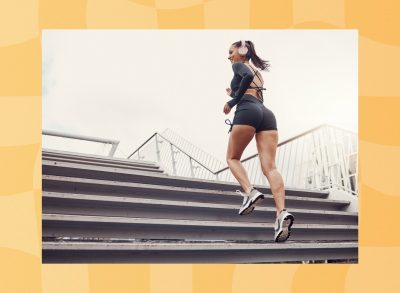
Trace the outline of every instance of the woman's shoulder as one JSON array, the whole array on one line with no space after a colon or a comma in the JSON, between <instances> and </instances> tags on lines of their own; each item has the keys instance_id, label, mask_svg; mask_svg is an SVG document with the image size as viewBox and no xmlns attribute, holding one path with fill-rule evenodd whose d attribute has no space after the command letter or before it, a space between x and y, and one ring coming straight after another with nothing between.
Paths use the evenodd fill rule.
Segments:
<instances>
[{"instance_id":1,"label":"woman's shoulder","mask_svg":"<svg viewBox=\"0 0 400 293\"><path fill-rule=\"evenodd\" d=\"M252 70L248 67L250 66L252 69L251 65L248 65L247 65L242 62L236 62L232 64L232 68L235 73L241 74L246 73L250 73L254 74L254 69Z\"/></svg>"},{"instance_id":2,"label":"woman's shoulder","mask_svg":"<svg viewBox=\"0 0 400 293\"><path fill-rule=\"evenodd\" d=\"M235 70L235 69L239 69L247 67L243 62L234 62L232 65L232 69Z\"/></svg>"}]
</instances>

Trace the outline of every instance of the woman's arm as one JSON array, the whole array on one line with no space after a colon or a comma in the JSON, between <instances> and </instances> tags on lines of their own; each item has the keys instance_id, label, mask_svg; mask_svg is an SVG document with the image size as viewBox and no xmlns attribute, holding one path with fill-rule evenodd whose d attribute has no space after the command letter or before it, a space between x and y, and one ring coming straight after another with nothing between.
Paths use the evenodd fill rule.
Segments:
<instances>
[{"instance_id":1,"label":"woman's arm","mask_svg":"<svg viewBox=\"0 0 400 293\"><path fill-rule=\"evenodd\" d=\"M235 74L239 74L242 78L238 89L234 93L233 90L230 96L234 98L228 102L228 104L231 108L237 104L240 100L250 85L253 79L254 75L246 65L241 62L237 62L232 64L232 68Z\"/></svg>"}]
</instances>

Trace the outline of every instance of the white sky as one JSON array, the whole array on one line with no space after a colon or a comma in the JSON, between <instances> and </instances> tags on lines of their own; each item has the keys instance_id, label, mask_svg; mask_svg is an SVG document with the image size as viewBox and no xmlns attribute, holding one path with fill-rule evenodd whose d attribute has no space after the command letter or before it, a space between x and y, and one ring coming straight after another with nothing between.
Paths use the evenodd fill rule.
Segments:
<instances>
[{"instance_id":1,"label":"white sky","mask_svg":"<svg viewBox=\"0 0 400 293\"><path fill-rule=\"evenodd\" d=\"M323 123L330 124L358 132L358 30L146 30L42 30L43 70L43 116L42 125L44 129L120 140L120 151L116 155L128 155L156 131L161 133L164 129L169 128L224 163L228 139L228 126L224 122L227 117L232 121L236 107L226 116L221 109L230 98L224 89L230 85L233 73L228 56L229 45L240 39L252 40L258 55L271 63L270 71L262 71L264 82L264 105L276 114L280 142ZM257 152L254 139L243 154L244 158Z\"/></svg>"}]
</instances>

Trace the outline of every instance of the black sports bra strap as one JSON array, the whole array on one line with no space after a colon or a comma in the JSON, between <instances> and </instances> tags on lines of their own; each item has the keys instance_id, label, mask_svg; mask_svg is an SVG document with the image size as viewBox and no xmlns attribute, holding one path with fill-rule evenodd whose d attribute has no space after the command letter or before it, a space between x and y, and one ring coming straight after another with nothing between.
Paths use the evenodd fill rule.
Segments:
<instances>
[{"instance_id":1,"label":"black sports bra strap","mask_svg":"<svg viewBox=\"0 0 400 293\"><path fill-rule=\"evenodd\" d=\"M256 86L252 87L250 85L250 88L254 88L257 89L257 92L261 92L261 97L262 101L264 101L263 99L263 95L262 90L266 90L266 88L254 85ZM256 71L252 68L253 67L249 65L249 67L253 70L254 74L259 80L261 83L262 84L263 84L263 80L262 82L259 76L258 76ZM251 82L254 83L254 81Z\"/></svg>"}]
</instances>

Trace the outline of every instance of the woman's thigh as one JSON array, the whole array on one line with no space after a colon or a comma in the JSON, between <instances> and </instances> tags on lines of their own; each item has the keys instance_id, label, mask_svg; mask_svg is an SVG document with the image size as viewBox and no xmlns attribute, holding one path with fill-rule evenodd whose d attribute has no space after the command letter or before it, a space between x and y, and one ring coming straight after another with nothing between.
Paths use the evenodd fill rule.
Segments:
<instances>
[{"instance_id":1,"label":"woman's thigh","mask_svg":"<svg viewBox=\"0 0 400 293\"><path fill-rule=\"evenodd\" d=\"M278 130L267 130L265 131L261 131L256 134L256 143L260 161L262 169L264 174L272 169L276 168L275 163L275 159L278 140Z\"/></svg>"},{"instance_id":2,"label":"woman's thigh","mask_svg":"<svg viewBox=\"0 0 400 293\"><path fill-rule=\"evenodd\" d=\"M250 142L254 136L255 132L255 127L248 125L234 125L232 128L229 139L226 159L236 159L240 160L244 150Z\"/></svg>"}]
</instances>

